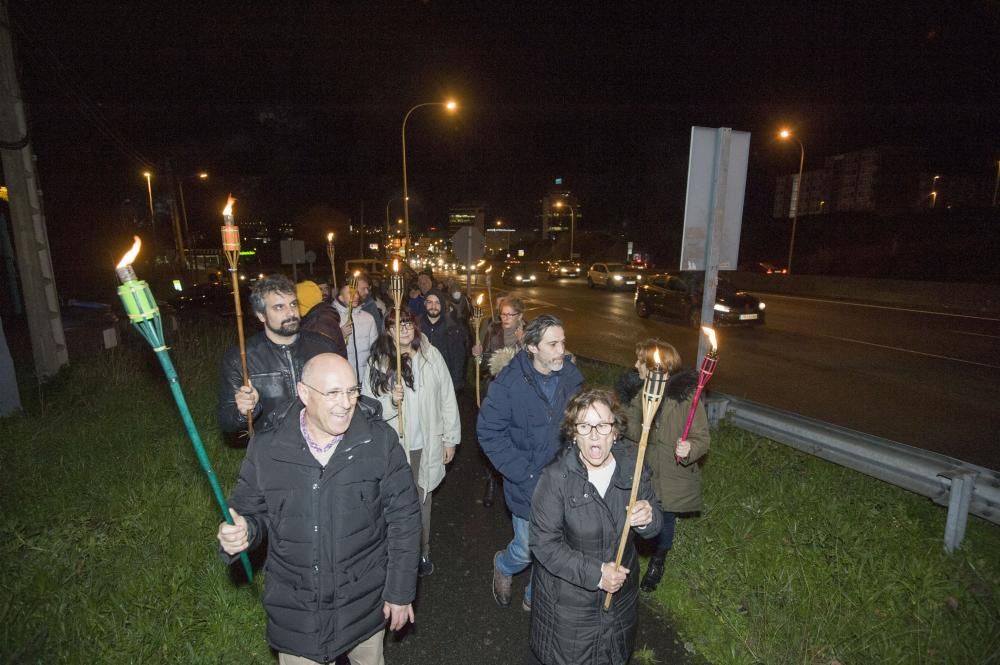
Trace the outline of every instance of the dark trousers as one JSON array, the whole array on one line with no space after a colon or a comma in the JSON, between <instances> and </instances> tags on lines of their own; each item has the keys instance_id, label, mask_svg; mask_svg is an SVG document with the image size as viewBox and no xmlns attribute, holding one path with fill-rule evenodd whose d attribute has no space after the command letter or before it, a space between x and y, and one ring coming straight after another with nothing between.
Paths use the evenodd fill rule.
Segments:
<instances>
[{"instance_id":1,"label":"dark trousers","mask_svg":"<svg viewBox=\"0 0 1000 665\"><path fill-rule=\"evenodd\" d=\"M656 548L654 556L663 557L672 547L674 536L676 517L676 513L663 510L663 525L661 531L655 538Z\"/></svg>"}]
</instances>

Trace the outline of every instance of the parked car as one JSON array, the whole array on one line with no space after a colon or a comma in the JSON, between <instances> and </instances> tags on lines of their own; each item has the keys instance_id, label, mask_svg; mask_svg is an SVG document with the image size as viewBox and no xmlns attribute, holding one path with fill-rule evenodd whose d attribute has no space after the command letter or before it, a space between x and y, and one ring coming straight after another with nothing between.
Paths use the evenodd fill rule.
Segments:
<instances>
[{"instance_id":1,"label":"parked car","mask_svg":"<svg viewBox=\"0 0 1000 665\"><path fill-rule=\"evenodd\" d=\"M620 263L596 263L590 266L587 277L588 286L592 288L599 286L611 289L632 289L644 279L637 270L633 270Z\"/></svg>"},{"instance_id":2,"label":"parked car","mask_svg":"<svg viewBox=\"0 0 1000 665\"><path fill-rule=\"evenodd\" d=\"M235 305L231 283L217 283L212 282L193 285L185 288L176 294L171 303L178 312L195 312L211 314L218 316L235 316ZM250 288L242 281L240 285L241 309L244 317L252 316L250 305Z\"/></svg>"},{"instance_id":3,"label":"parked car","mask_svg":"<svg viewBox=\"0 0 1000 665\"><path fill-rule=\"evenodd\" d=\"M548 267L548 278L551 280L563 278L575 278L580 276L582 269L580 263L572 260L554 260L549 262Z\"/></svg>"},{"instance_id":4,"label":"parked car","mask_svg":"<svg viewBox=\"0 0 1000 665\"><path fill-rule=\"evenodd\" d=\"M504 284L513 285L533 285L538 283L545 271L541 266L531 263L510 263L505 266L501 276L501 280Z\"/></svg>"},{"instance_id":5,"label":"parked car","mask_svg":"<svg viewBox=\"0 0 1000 665\"><path fill-rule=\"evenodd\" d=\"M635 298L635 309L638 316L644 319L655 313L681 319L694 328L701 324L702 289L704 281L704 272L681 271L673 273L662 273L651 275L637 288ZM758 298L737 288L725 278L719 278L714 309L714 320L716 325L735 325L758 326L765 324L765 303Z\"/></svg>"}]
</instances>

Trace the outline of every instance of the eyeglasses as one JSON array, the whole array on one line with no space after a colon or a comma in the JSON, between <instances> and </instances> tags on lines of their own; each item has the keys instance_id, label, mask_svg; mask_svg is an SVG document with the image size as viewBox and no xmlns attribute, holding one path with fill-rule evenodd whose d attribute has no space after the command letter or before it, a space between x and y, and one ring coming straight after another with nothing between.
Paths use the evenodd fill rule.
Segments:
<instances>
[{"instance_id":1,"label":"eyeglasses","mask_svg":"<svg viewBox=\"0 0 1000 665\"><path fill-rule=\"evenodd\" d=\"M511 312L509 313L503 312L499 315L504 318L508 318L515 317L519 315L517 312Z\"/></svg>"},{"instance_id":2,"label":"eyeglasses","mask_svg":"<svg viewBox=\"0 0 1000 665\"><path fill-rule=\"evenodd\" d=\"M414 323L406 321L401 321L399 324L400 331L406 331L414 329Z\"/></svg>"},{"instance_id":3,"label":"eyeglasses","mask_svg":"<svg viewBox=\"0 0 1000 665\"><path fill-rule=\"evenodd\" d=\"M361 387L357 386L344 390L333 390L328 392L324 392L300 381L304 386L317 393L324 399L329 402L340 402L346 394L349 401L353 402L357 400L361 393Z\"/></svg>"},{"instance_id":4,"label":"eyeglasses","mask_svg":"<svg viewBox=\"0 0 1000 665\"><path fill-rule=\"evenodd\" d=\"M611 433L615 423L603 422L594 425L584 422L576 422L575 427L576 433L582 436L589 436L595 428L599 435L605 436Z\"/></svg>"}]
</instances>

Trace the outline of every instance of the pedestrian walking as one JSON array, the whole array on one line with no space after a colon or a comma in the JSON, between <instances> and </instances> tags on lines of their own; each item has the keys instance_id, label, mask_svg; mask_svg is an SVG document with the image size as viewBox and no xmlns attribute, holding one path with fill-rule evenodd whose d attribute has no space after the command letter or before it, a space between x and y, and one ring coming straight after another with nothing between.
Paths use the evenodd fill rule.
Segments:
<instances>
[{"instance_id":1,"label":"pedestrian walking","mask_svg":"<svg viewBox=\"0 0 1000 665\"><path fill-rule=\"evenodd\" d=\"M419 318L420 331L425 334L431 343L442 355L448 367L456 393L460 393L466 384L466 363L468 355L468 333L454 322L448 310L446 298L439 291L431 290L425 295L424 312Z\"/></svg>"},{"instance_id":2,"label":"pedestrian walking","mask_svg":"<svg viewBox=\"0 0 1000 665\"><path fill-rule=\"evenodd\" d=\"M419 323L406 308L400 310L399 343L402 353L402 382L396 378L396 343L394 339L397 310L393 309L386 316L384 333L379 336L373 347L363 385L363 393L381 401L383 417L398 432L400 402L403 406L405 432L401 438L407 449L413 477L418 488L423 529L421 544L420 576L430 575L434 569L430 556L430 534L432 494L445 477L446 467L452 460L461 438L461 427L456 396L448 368L441 354L420 331Z\"/></svg>"},{"instance_id":3,"label":"pedestrian walking","mask_svg":"<svg viewBox=\"0 0 1000 665\"><path fill-rule=\"evenodd\" d=\"M641 386L648 373L658 366L653 354L658 353L660 369L667 373L667 381L664 398L651 426L645 460L652 470L654 487L663 509L663 527L655 540L655 549L641 582L641 591L650 592L656 589L663 575L667 554L672 548L677 515L699 512L702 508L701 466L710 444L710 433L707 416L702 403L698 404L687 441L680 439L689 413L698 378L696 370L683 370L680 355L672 345L657 339L648 339L636 345L637 359L634 372L629 372L619 387L619 392L628 402L628 437L637 442L641 434Z\"/></svg>"},{"instance_id":4,"label":"pedestrian walking","mask_svg":"<svg viewBox=\"0 0 1000 665\"><path fill-rule=\"evenodd\" d=\"M528 542L528 522L531 506L531 498L543 468L552 461L561 447L560 427L566 405L582 384L583 376L566 354L566 339L561 319L544 313L526 326L523 336L523 347L490 385L477 419L477 433L481 447L504 479L504 496L512 517L513 538L505 549L494 554L492 592L498 605L505 607L510 605L512 576L526 570L531 564ZM532 586L529 578L522 604L523 609L530 610Z\"/></svg>"},{"instance_id":5,"label":"pedestrian walking","mask_svg":"<svg viewBox=\"0 0 1000 665\"><path fill-rule=\"evenodd\" d=\"M530 519L530 548L536 561L530 635L531 650L543 665L625 665L632 654L637 626L638 596L638 558L632 534L627 541L621 567L615 564L619 540L627 519L632 532L654 535L661 529L662 517L653 492L651 473L644 465L636 503L628 510L638 449L622 437L625 427L625 411L612 391L602 388L585 388L568 403L562 423L563 436L574 442L542 474L532 500ZM608 612L602 608L607 593L614 594Z\"/></svg>"},{"instance_id":6,"label":"pedestrian walking","mask_svg":"<svg viewBox=\"0 0 1000 665\"><path fill-rule=\"evenodd\" d=\"M347 358L356 371L360 383L367 368L368 358L372 345L379 335L375 320L371 314L360 307L360 296L356 288L353 293L353 300L350 286L346 282L340 289L337 297L332 303L341 320L341 327L347 348Z\"/></svg>"},{"instance_id":7,"label":"pedestrian walking","mask_svg":"<svg viewBox=\"0 0 1000 665\"><path fill-rule=\"evenodd\" d=\"M240 552L256 548L267 539L266 586L261 600L268 616L267 638L281 665L306 665L332 662L345 653L353 665L382 665L385 626L395 631L413 621L420 539L420 513L416 490L395 431L358 406L360 390L353 368L340 355L320 354L306 364L296 389L299 401L277 428L252 436L230 503L234 524L221 523L216 534L226 561L235 560Z\"/></svg>"}]
</instances>

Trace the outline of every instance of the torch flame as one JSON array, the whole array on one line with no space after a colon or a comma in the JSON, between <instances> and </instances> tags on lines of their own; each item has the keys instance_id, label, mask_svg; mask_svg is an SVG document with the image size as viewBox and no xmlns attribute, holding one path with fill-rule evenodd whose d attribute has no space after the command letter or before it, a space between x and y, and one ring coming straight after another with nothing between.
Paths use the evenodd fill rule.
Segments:
<instances>
[{"instance_id":1,"label":"torch flame","mask_svg":"<svg viewBox=\"0 0 1000 665\"><path fill-rule=\"evenodd\" d=\"M398 273L398 259L393 259L393 271L394 273Z\"/></svg>"},{"instance_id":2,"label":"torch flame","mask_svg":"<svg viewBox=\"0 0 1000 665\"><path fill-rule=\"evenodd\" d=\"M334 234L335 233L331 232L327 234L327 240L328 242L332 242L334 237Z\"/></svg>"},{"instance_id":3,"label":"torch flame","mask_svg":"<svg viewBox=\"0 0 1000 665\"><path fill-rule=\"evenodd\" d=\"M493 265L491 265L483 272L486 273L490 273L492 270Z\"/></svg>"},{"instance_id":4,"label":"torch flame","mask_svg":"<svg viewBox=\"0 0 1000 665\"><path fill-rule=\"evenodd\" d=\"M230 194L226 205L223 211L223 215L227 217L232 215L233 204L236 202L236 199Z\"/></svg>"},{"instance_id":5,"label":"torch flame","mask_svg":"<svg viewBox=\"0 0 1000 665\"><path fill-rule=\"evenodd\" d=\"M353 276L354 278L358 278L360 275L360 270L356 270L355 272L354 270Z\"/></svg>"},{"instance_id":6,"label":"torch flame","mask_svg":"<svg viewBox=\"0 0 1000 665\"><path fill-rule=\"evenodd\" d=\"M718 346L715 332L712 328L707 326L703 326L702 329L703 333L707 336L712 348L713 352L717 350Z\"/></svg>"},{"instance_id":7,"label":"torch flame","mask_svg":"<svg viewBox=\"0 0 1000 665\"><path fill-rule=\"evenodd\" d=\"M482 302L483 296L482 292L481 294L478 295L476 302L476 306L480 306Z\"/></svg>"},{"instance_id":8,"label":"torch flame","mask_svg":"<svg viewBox=\"0 0 1000 665\"><path fill-rule=\"evenodd\" d=\"M658 347L654 350L653 359L656 366L659 369L661 365L661 361L660 356L658 351Z\"/></svg>"},{"instance_id":9,"label":"torch flame","mask_svg":"<svg viewBox=\"0 0 1000 665\"><path fill-rule=\"evenodd\" d=\"M122 258L116 267L116 269L120 269L132 264L140 251L141 245L141 240L139 236L134 236L134 242L132 247Z\"/></svg>"}]
</instances>

